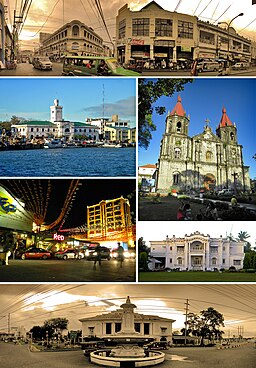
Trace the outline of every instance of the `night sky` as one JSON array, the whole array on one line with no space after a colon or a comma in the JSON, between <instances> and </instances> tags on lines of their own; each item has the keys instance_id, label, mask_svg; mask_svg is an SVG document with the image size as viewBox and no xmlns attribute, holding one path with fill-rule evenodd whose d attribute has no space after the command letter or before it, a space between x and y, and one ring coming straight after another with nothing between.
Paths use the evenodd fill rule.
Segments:
<instances>
[{"instance_id":1,"label":"night sky","mask_svg":"<svg viewBox=\"0 0 256 368\"><path fill-rule=\"evenodd\" d=\"M87 219L87 206L97 204L102 200L113 199L121 197L127 198L128 194L132 212L135 213L136 205L136 197L135 193L136 181L133 179L82 179L78 181L83 185L79 185L71 209L66 219L63 229L80 226L86 223ZM48 224L55 220L59 215L68 191L72 179L50 179L51 183L51 188L50 199L46 216L45 221ZM46 192L48 179L1 179L0 184L11 190L12 193L18 195L14 191L13 184L19 184L19 187L27 191L28 187L33 188L33 180L35 180L37 185L41 182L44 196ZM20 197L25 203L29 200ZM132 198L129 198L130 197L133 192ZM34 192L34 189L30 189Z\"/></svg>"}]
</instances>

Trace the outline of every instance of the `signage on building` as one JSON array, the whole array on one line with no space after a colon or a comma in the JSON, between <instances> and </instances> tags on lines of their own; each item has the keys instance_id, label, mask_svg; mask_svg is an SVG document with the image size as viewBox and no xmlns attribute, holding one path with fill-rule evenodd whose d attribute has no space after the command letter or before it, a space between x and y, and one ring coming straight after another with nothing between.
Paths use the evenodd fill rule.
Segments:
<instances>
[{"instance_id":1,"label":"signage on building","mask_svg":"<svg viewBox=\"0 0 256 368\"><path fill-rule=\"evenodd\" d=\"M144 40L140 39L129 39L129 44L134 45L144 45Z\"/></svg>"},{"instance_id":2,"label":"signage on building","mask_svg":"<svg viewBox=\"0 0 256 368\"><path fill-rule=\"evenodd\" d=\"M0 186L0 227L16 230L27 231L29 232L32 231L33 221L33 215L29 212L25 210L25 204L13 197L5 188Z\"/></svg>"},{"instance_id":3,"label":"signage on building","mask_svg":"<svg viewBox=\"0 0 256 368\"><path fill-rule=\"evenodd\" d=\"M165 58L169 56L168 55L167 53L155 53L154 56L157 57Z\"/></svg>"},{"instance_id":4,"label":"signage on building","mask_svg":"<svg viewBox=\"0 0 256 368\"><path fill-rule=\"evenodd\" d=\"M154 45L155 46L171 47L174 47L175 45L175 41L161 40L155 40Z\"/></svg>"},{"instance_id":5,"label":"signage on building","mask_svg":"<svg viewBox=\"0 0 256 368\"><path fill-rule=\"evenodd\" d=\"M181 51L187 52L191 52L191 47L187 47L181 46Z\"/></svg>"},{"instance_id":6,"label":"signage on building","mask_svg":"<svg viewBox=\"0 0 256 368\"><path fill-rule=\"evenodd\" d=\"M53 240L62 241L66 240L65 239L65 236L63 235L59 235L61 234L54 233L52 236Z\"/></svg>"}]
</instances>

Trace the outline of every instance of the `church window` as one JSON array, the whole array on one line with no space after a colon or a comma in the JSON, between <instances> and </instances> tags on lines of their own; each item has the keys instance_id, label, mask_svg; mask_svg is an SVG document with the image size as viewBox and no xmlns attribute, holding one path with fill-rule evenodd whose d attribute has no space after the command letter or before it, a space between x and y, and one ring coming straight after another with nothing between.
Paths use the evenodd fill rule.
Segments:
<instances>
[{"instance_id":1,"label":"church window","mask_svg":"<svg viewBox=\"0 0 256 368\"><path fill-rule=\"evenodd\" d=\"M211 151L207 151L206 154L206 161L212 161L212 159L213 155Z\"/></svg>"},{"instance_id":2,"label":"church window","mask_svg":"<svg viewBox=\"0 0 256 368\"><path fill-rule=\"evenodd\" d=\"M177 133L180 133L181 131L181 122L178 122L176 128Z\"/></svg>"},{"instance_id":3,"label":"church window","mask_svg":"<svg viewBox=\"0 0 256 368\"><path fill-rule=\"evenodd\" d=\"M180 174L179 173L175 173L174 175L173 173L173 184L179 184L180 180Z\"/></svg>"},{"instance_id":4,"label":"church window","mask_svg":"<svg viewBox=\"0 0 256 368\"><path fill-rule=\"evenodd\" d=\"M175 148L174 151L174 158L179 159L181 158L181 150L179 148Z\"/></svg>"},{"instance_id":5,"label":"church window","mask_svg":"<svg viewBox=\"0 0 256 368\"><path fill-rule=\"evenodd\" d=\"M232 133L231 131L230 136L231 141L235 141L234 140L235 137L233 131Z\"/></svg>"}]
</instances>

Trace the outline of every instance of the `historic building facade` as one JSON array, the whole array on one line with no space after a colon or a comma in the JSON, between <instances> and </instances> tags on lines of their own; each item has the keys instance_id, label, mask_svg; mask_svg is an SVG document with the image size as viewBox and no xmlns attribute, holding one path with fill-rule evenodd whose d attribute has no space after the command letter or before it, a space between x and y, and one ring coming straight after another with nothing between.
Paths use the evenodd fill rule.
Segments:
<instances>
[{"instance_id":1,"label":"historic building facade","mask_svg":"<svg viewBox=\"0 0 256 368\"><path fill-rule=\"evenodd\" d=\"M104 339L109 339L117 337L125 333L128 337L128 333L132 337L134 336L149 339L154 339L157 341L165 341L172 342L172 325L174 320L153 315L146 315L134 312L136 305L132 304L129 297L127 297L126 303L122 304L118 310L93 317L79 319L82 324L82 338L92 337L96 337Z\"/></svg>"},{"instance_id":2,"label":"historic building facade","mask_svg":"<svg viewBox=\"0 0 256 368\"><path fill-rule=\"evenodd\" d=\"M202 271L218 269L228 269L232 267L239 269L243 268L244 248L244 242L240 241L232 241L221 236L218 238L211 238L210 235L204 235L197 231L189 235L185 234L184 238L176 238L174 234L170 239L167 235L166 240L160 241L150 241L150 255L161 262L162 266L172 269L189 270L198 270Z\"/></svg>"},{"instance_id":3,"label":"historic building facade","mask_svg":"<svg viewBox=\"0 0 256 368\"><path fill-rule=\"evenodd\" d=\"M46 55L55 59L59 59L60 57L68 54L81 56L82 55L97 56L104 55L106 48L103 44L103 40L92 28L77 20L73 20L57 30L52 34L44 33L40 33L40 44L39 53L42 55Z\"/></svg>"},{"instance_id":4,"label":"historic building facade","mask_svg":"<svg viewBox=\"0 0 256 368\"><path fill-rule=\"evenodd\" d=\"M225 188L231 188L235 190L246 191L250 189L249 167L244 165L242 151L242 147L237 140L237 128L231 121L228 116L225 108L223 108L220 122L214 135L207 121L202 133L192 137L188 136L190 118L186 113L182 105L180 95L176 104L172 111L167 115L164 135L161 142L160 154L157 166L157 178L156 187L158 192L163 193L168 193L174 188L180 191L201 190L215 190Z\"/></svg>"},{"instance_id":5,"label":"historic building facade","mask_svg":"<svg viewBox=\"0 0 256 368\"><path fill-rule=\"evenodd\" d=\"M116 21L116 56L119 61L127 63L132 59L134 60L150 59L158 62L164 59L166 63L170 60L176 63L178 59L213 58L229 58L235 61L251 61L251 41L237 34L233 27L225 28L206 22L201 21L195 16L174 12L166 11L153 0L139 11L133 11L129 9L127 4L119 9Z\"/></svg>"},{"instance_id":6,"label":"historic building facade","mask_svg":"<svg viewBox=\"0 0 256 368\"><path fill-rule=\"evenodd\" d=\"M11 128L13 135L31 140L35 138L63 138L67 141L76 138L83 137L95 141L99 141L99 128L88 123L67 121L63 119L63 107L59 105L59 100L55 98L53 106L50 106L50 121L23 121L17 124L13 124Z\"/></svg>"}]
</instances>

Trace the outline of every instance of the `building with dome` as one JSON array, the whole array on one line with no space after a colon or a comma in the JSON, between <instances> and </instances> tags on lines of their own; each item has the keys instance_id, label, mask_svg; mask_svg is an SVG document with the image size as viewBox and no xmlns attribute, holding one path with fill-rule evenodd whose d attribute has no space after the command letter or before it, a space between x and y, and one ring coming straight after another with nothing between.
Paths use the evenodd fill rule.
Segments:
<instances>
[{"instance_id":1,"label":"building with dome","mask_svg":"<svg viewBox=\"0 0 256 368\"><path fill-rule=\"evenodd\" d=\"M156 188L159 193L167 193L174 188L179 191L202 190L217 190L225 188L244 191L248 191L250 188L249 167L244 165L242 152L243 146L238 143L236 126L230 119L227 114L226 108L222 108L222 115L215 134L209 125L208 119L201 133L190 138L189 131L190 117L186 113L182 105L181 97L179 96L176 104L166 117L165 126L165 131L161 142L160 151L157 167L157 173Z\"/></svg>"},{"instance_id":2,"label":"building with dome","mask_svg":"<svg viewBox=\"0 0 256 368\"><path fill-rule=\"evenodd\" d=\"M245 242L241 241L235 241L221 236L218 238L211 238L210 235L204 235L197 231L189 235L186 234L182 239L173 235L172 239L167 236L165 240L155 241L150 241L150 255L158 261L156 265L166 268L192 271L208 271L233 268L240 269L243 267L244 249ZM160 266L158 262L161 262Z\"/></svg>"}]
</instances>

